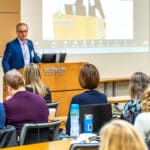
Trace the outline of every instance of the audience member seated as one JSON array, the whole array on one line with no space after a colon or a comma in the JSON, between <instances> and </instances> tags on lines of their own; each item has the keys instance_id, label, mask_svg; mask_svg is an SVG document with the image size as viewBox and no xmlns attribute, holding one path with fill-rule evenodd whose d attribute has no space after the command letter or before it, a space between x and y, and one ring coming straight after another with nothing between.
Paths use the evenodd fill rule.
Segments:
<instances>
[{"instance_id":1,"label":"audience member seated","mask_svg":"<svg viewBox=\"0 0 150 150\"><path fill-rule=\"evenodd\" d=\"M129 84L129 92L131 99L130 101L126 103L123 109L121 117L122 119L126 120L131 123L134 124L135 119L137 115L141 112L140 101L141 101L141 97L144 91L148 86L150 82L148 77L145 73L141 72L135 72L132 76L130 81Z\"/></svg>"},{"instance_id":2,"label":"audience member seated","mask_svg":"<svg viewBox=\"0 0 150 150\"><path fill-rule=\"evenodd\" d=\"M145 145L144 141L136 131L132 124L128 123L129 122L122 120L118 120L118 119L110 122L103 126L100 132L101 141L100 144L99 150L147 150L146 143Z\"/></svg>"},{"instance_id":3,"label":"audience member seated","mask_svg":"<svg viewBox=\"0 0 150 150\"><path fill-rule=\"evenodd\" d=\"M5 112L4 107L2 103L0 103L0 129L4 128L5 124L6 115Z\"/></svg>"},{"instance_id":4,"label":"audience member seated","mask_svg":"<svg viewBox=\"0 0 150 150\"><path fill-rule=\"evenodd\" d=\"M17 135L19 135L21 129L24 123L33 123L44 122L48 122L48 114L49 114L47 105L44 99L40 96L31 92L27 91L26 92L24 80L21 74L17 71L13 69L14 70L9 71L5 74L4 79L6 84L9 97L4 103L4 107L6 112L6 125L11 125L15 126L17 131Z\"/></svg>"},{"instance_id":5,"label":"audience member seated","mask_svg":"<svg viewBox=\"0 0 150 150\"><path fill-rule=\"evenodd\" d=\"M41 75L40 73L39 66L33 63L29 63L31 64L26 65L24 69L24 75L26 87L26 90L30 91L34 93L36 93L40 95L45 99L47 103L50 103L51 101L51 93L48 87L47 85L46 87L45 83L44 85L41 79Z\"/></svg>"},{"instance_id":6,"label":"audience member seated","mask_svg":"<svg viewBox=\"0 0 150 150\"><path fill-rule=\"evenodd\" d=\"M107 99L106 95L102 93L95 89L98 87L100 80L100 78L99 73L97 69L94 65L90 64L85 64L82 68L81 66L79 78L79 82L82 88L86 90L84 92L73 97L70 105L71 107L71 104L87 105L92 104L96 104L107 103ZM70 134L70 111L69 109L68 117L66 125L66 132L69 136Z\"/></svg>"},{"instance_id":7,"label":"audience member seated","mask_svg":"<svg viewBox=\"0 0 150 150\"><path fill-rule=\"evenodd\" d=\"M148 145L150 150L150 87L143 93L141 105L142 113L138 115L135 121L134 126L141 136L146 142Z\"/></svg>"}]
</instances>

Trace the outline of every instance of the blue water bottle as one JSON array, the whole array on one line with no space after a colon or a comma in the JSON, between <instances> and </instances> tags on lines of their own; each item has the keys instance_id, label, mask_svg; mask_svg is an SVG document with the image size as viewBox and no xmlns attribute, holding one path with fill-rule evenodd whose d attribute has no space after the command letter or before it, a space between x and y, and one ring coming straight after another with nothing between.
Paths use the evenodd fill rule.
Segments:
<instances>
[{"instance_id":1,"label":"blue water bottle","mask_svg":"<svg viewBox=\"0 0 150 150\"><path fill-rule=\"evenodd\" d=\"M84 133L92 133L93 131L93 115L91 114L85 114L84 117L83 125L83 129Z\"/></svg>"},{"instance_id":2,"label":"blue water bottle","mask_svg":"<svg viewBox=\"0 0 150 150\"><path fill-rule=\"evenodd\" d=\"M74 138L77 138L75 137L79 136L79 105L77 104L72 104L70 110L70 136Z\"/></svg>"}]
</instances>

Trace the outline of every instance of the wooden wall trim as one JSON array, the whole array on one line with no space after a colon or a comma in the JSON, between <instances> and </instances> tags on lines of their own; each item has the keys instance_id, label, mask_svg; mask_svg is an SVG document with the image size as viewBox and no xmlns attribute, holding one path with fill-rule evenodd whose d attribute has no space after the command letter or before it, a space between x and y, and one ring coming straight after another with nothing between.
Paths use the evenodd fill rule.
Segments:
<instances>
[{"instance_id":1,"label":"wooden wall trim","mask_svg":"<svg viewBox=\"0 0 150 150\"><path fill-rule=\"evenodd\" d=\"M0 27L0 56L4 56L3 55L5 48L7 42L14 39L15 37L16 39L16 33L15 28L17 23L20 22L20 0L0 0L0 21L1 19L0 25L1 29Z\"/></svg>"}]
</instances>

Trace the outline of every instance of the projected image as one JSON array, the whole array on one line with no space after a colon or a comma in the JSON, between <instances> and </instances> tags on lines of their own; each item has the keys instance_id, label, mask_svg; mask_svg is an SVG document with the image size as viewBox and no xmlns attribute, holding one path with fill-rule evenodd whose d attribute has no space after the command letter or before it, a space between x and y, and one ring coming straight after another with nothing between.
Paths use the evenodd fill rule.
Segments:
<instances>
[{"instance_id":1,"label":"projected image","mask_svg":"<svg viewBox=\"0 0 150 150\"><path fill-rule=\"evenodd\" d=\"M133 0L60 0L43 0L43 39L46 40L89 40L110 39L133 39Z\"/></svg>"}]
</instances>

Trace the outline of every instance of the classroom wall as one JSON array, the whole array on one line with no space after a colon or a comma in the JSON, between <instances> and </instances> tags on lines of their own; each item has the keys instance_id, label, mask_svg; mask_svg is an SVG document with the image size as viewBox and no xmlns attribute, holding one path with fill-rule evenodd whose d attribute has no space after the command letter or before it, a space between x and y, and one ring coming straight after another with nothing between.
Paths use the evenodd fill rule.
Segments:
<instances>
[{"instance_id":1,"label":"classroom wall","mask_svg":"<svg viewBox=\"0 0 150 150\"><path fill-rule=\"evenodd\" d=\"M137 41L142 41L140 40L146 41L150 41L150 1L148 0L134 0L134 17L133 15L134 21L134 28L133 26L134 32L134 39Z\"/></svg>"},{"instance_id":2,"label":"classroom wall","mask_svg":"<svg viewBox=\"0 0 150 150\"><path fill-rule=\"evenodd\" d=\"M100 74L101 74L101 78L105 78L122 77L126 77L130 76L136 71L142 71L150 75L150 54L148 53L131 53L126 54L96 54L90 55L92 54L80 55L70 55L66 57L67 62L72 61L70 62L82 61L86 61L95 64L99 70Z\"/></svg>"}]
</instances>

